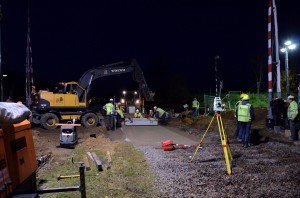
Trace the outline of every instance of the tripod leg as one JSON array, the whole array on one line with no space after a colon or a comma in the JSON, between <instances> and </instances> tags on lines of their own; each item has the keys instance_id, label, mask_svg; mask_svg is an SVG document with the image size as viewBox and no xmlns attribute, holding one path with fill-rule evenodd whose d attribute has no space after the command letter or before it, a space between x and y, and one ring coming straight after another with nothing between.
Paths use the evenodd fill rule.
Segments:
<instances>
[{"instance_id":1,"label":"tripod leg","mask_svg":"<svg viewBox=\"0 0 300 198\"><path fill-rule=\"evenodd\" d=\"M215 115L214 115L209 124L207 128L200 141L191 159L190 160L191 163L193 161L196 154L199 148L201 148L201 145L204 140L205 137L214 119Z\"/></svg>"},{"instance_id":2,"label":"tripod leg","mask_svg":"<svg viewBox=\"0 0 300 198\"><path fill-rule=\"evenodd\" d=\"M224 127L221 116L218 117L220 124L219 131L221 128L221 132L220 136L222 133L221 141L223 136L223 140L225 141L228 148L229 159L232 160L233 160L232 154L229 143L228 138L228 136L224 128Z\"/></svg>"},{"instance_id":3,"label":"tripod leg","mask_svg":"<svg viewBox=\"0 0 300 198\"><path fill-rule=\"evenodd\" d=\"M230 161L232 160L232 156L230 148L228 141L227 136L225 132L220 113L219 115L218 113L217 118L218 126L221 140L224 153L226 165L228 174L231 175L231 168Z\"/></svg>"}]
</instances>

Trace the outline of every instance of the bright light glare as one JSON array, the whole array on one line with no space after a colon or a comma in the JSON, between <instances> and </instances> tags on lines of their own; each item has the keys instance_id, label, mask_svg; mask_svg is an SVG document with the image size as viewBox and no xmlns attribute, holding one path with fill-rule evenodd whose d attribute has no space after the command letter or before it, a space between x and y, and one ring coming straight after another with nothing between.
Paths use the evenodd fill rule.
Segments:
<instances>
[{"instance_id":1,"label":"bright light glare","mask_svg":"<svg viewBox=\"0 0 300 198\"><path fill-rule=\"evenodd\" d=\"M136 104L139 104L140 102L140 100L138 98L136 101Z\"/></svg>"},{"instance_id":2,"label":"bright light glare","mask_svg":"<svg viewBox=\"0 0 300 198\"><path fill-rule=\"evenodd\" d=\"M286 41L284 44L288 46L292 44L292 42L290 41Z\"/></svg>"},{"instance_id":3,"label":"bright light glare","mask_svg":"<svg viewBox=\"0 0 300 198\"><path fill-rule=\"evenodd\" d=\"M5 74L1 75L4 77L7 77L7 75Z\"/></svg>"},{"instance_id":4,"label":"bright light glare","mask_svg":"<svg viewBox=\"0 0 300 198\"><path fill-rule=\"evenodd\" d=\"M286 48L283 48L279 50L282 52L286 52Z\"/></svg>"},{"instance_id":5,"label":"bright light glare","mask_svg":"<svg viewBox=\"0 0 300 198\"><path fill-rule=\"evenodd\" d=\"M288 45L288 49L295 49L296 47L296 45L294 44L290 44L292 45Z\"/></svg>"},{"instance_id":6,"label":"bright light glare","mask_svg":"<svg viewBox=\"0 0 300 198\"><path fill-rule=\"evenodd\" d=\"M125 103L125 99L122 98L121 101L121 103Z\"/></svg>"},{"instance_id":7,"label":"bright light glare","mask_svg":"<svg viewBox=\"0 0 300 198\"><path fill-rule=\"evenodd\" d=\"M123 95L127 94L126 93L126 91L123 91Z\"/></svg>"},{"instance_id":8,"label":"bright light glare","mask_svg":"<svg viewBox=\"0 0 300 198\"><path fill-rule=\"evenodd\" d=\"M137 95L137 91L134 91L134 94Z\"/></svg>"}]
</instances>

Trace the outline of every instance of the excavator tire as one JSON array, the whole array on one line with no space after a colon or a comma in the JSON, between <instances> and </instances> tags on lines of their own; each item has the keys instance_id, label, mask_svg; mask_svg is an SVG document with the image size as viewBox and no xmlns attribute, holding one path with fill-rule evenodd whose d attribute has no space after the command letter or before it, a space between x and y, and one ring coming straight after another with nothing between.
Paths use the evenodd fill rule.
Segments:
<instances>
[{"instance_id":1,"label":"excavator tire","mask_svg":"<svg viewBox=\"0 0 300 198\"><path fill-rule=\"evenodd\" d=\"M55 114L51 113L47 113L41 116L41 121L40 123L42 127L48 130L52 130L58 127L57 126L56 124L59 123L59 119L58 118Z\"/></svg>"},{"instance_id":2,"label":"excavator tire","mask_svg":"<svg viewBox=\"0 0 300 198\"><path fill-rule=\"evenodd\" d=\"M97 126L98 122L98 118L96 114L92 113L88 113L84 115L81 119L81 123L84 127L89 128L93 128Z\"/></svg>"}]
</instances>

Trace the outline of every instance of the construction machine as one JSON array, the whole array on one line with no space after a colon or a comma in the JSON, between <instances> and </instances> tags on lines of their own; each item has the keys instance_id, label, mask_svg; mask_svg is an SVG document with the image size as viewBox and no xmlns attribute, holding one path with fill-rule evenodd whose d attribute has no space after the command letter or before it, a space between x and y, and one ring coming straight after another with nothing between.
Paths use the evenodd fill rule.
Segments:
<instances>
[{"instance_id":1,"label":"construction machine","mask_svg":"<svg viewBox=\"0 0 300 198\"><path fill-rule=\"evenodd\" d=\"M89 128L95 127L99 124L101 124L104 119L103 115L95 110L89 108L88 101L89 94L92 82L97 79L103 77L133 72L134 80L139 84L139 90L143 95L146 101L153 101L154 93L149 89L142 71L139 65L135 59L128 61L122 61L93 68L85 72L78 82L74 82L61 83L64 89L60 91L56 92L41 90L33 95L31 101L30 109L32 112L31 122L35 124L39 124L46 129L55 129L58 123L66 122L74 119L79 120L84 127Z\"/></svg>"}]
</instances>

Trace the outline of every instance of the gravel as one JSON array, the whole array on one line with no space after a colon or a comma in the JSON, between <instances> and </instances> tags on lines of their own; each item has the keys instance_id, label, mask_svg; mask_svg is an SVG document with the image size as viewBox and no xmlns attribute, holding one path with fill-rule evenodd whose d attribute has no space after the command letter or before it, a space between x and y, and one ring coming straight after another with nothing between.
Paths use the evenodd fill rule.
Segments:
<instances>
[{"instance_id":1,"label":"gravel","mask_svg":"<svg viewBox=\"0 0 300 198\"><path fill-rule=\"evenodd\" d=\"M230 145L233 157L231 166L232 170L232 174L228 175L223 150L219 141L219 132L211 132L206 135L205 139L210 139L209 143L203 142L203 148L199 149L193 161L191 163L189 156L193 156L195 148L177 148L172 151L165 151L161 148L155 148L148 146L142 146L138 147L144 154L148 162L156 175L155 187L159 193L159 197L261 197L292 197L300 197L300 147L293 145L272 141L262 142L247 148L243 148L240 143L232 141Z\"/></svg>"}]
</instances>

